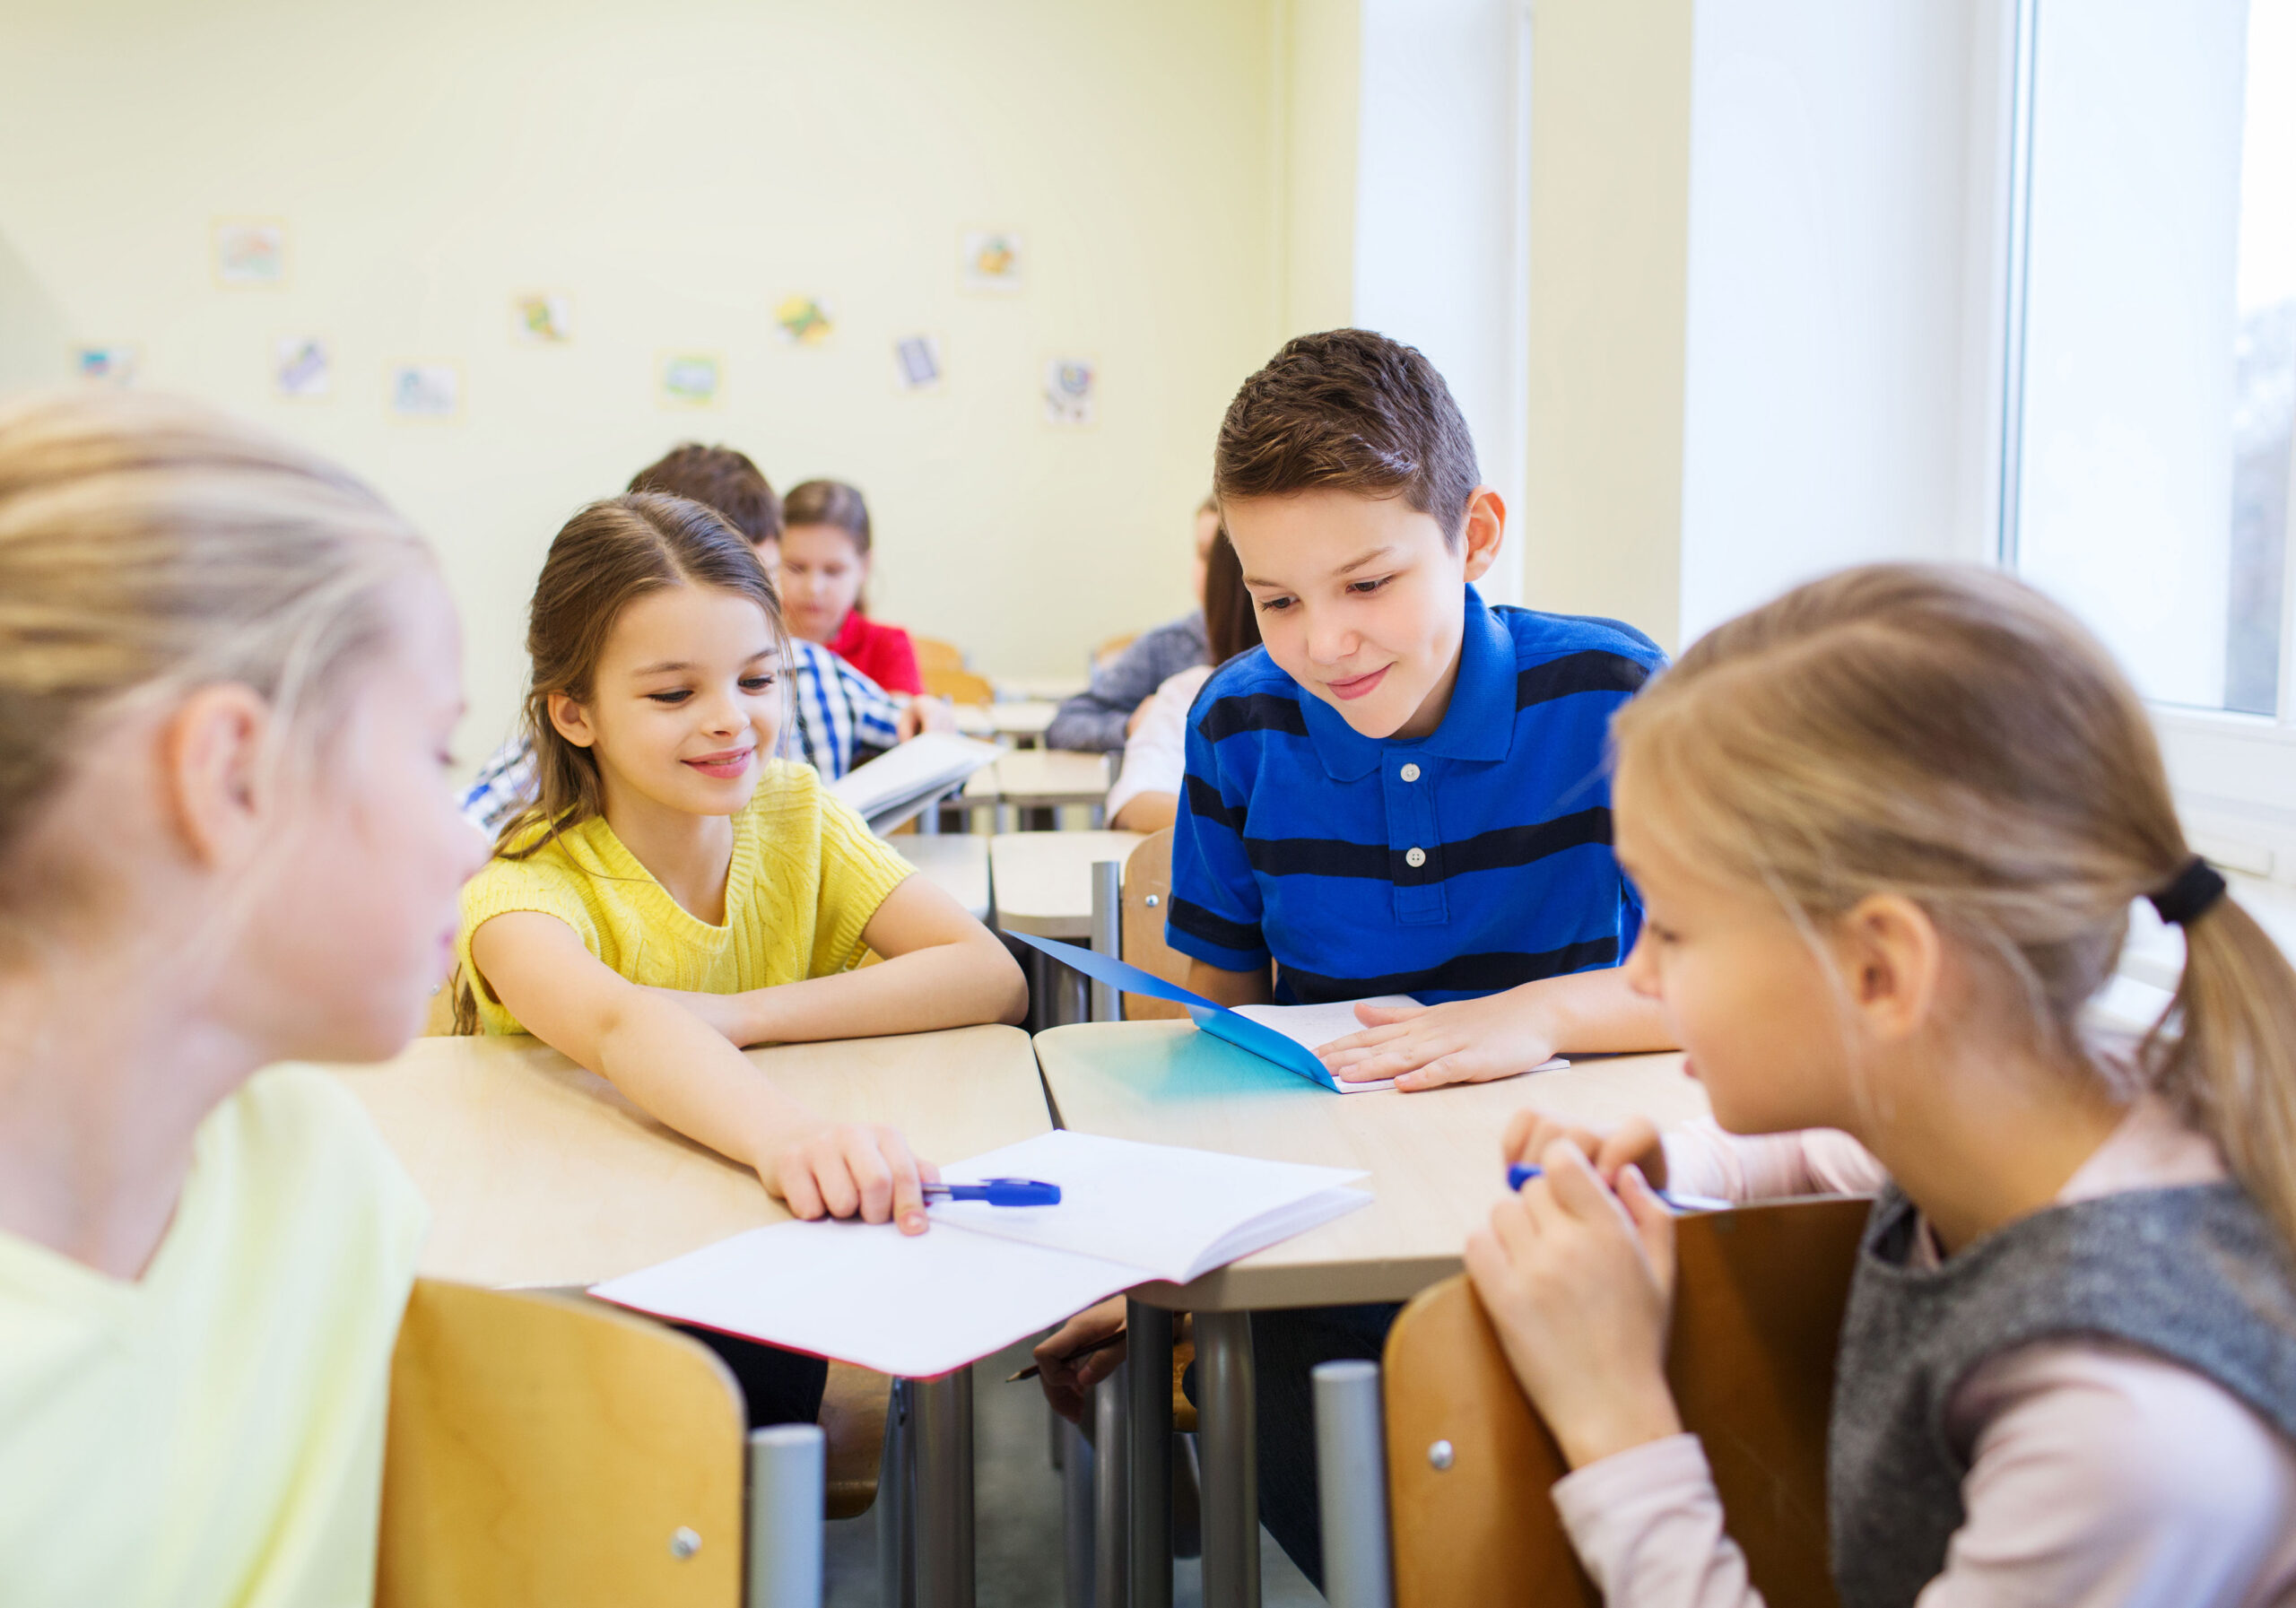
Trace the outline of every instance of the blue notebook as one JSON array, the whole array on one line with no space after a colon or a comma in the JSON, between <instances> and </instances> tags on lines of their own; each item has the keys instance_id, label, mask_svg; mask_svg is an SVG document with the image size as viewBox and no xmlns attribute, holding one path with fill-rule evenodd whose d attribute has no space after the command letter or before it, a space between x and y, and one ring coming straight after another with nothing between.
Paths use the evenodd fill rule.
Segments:
<instances>
[{"instance_id":1,"label":"blue notebook","mask_svg":"<svg viewBox=\"0 0 2296 1608\"><path fill-rule=\"evenodd\" d=\"M1354 1013L1354 1004L1411 1005L1419 1003L1405 995L1384 995L1359 1002L1337 1002L1316 1005L1252 1005L1231 1010L1134 966L1083 947L1006 930L1006 934L1045 953L1094 979L1125 991L1182 1004L1199 1029L1332 1091L1344 1094L1392 1089L1393 1080L1347 1082L1336 1080L1313 1052L1315 1047L1362 1030ZM1559 1056L1528 1071L1547 1071L1570 1065Z\"/></svg>"}]
</instances>

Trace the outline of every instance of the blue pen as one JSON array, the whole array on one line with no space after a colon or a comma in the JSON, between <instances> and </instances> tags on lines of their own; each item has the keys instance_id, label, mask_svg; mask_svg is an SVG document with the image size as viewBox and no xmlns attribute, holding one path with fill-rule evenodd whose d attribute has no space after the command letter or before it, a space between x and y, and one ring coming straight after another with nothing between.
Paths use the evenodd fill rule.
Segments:
<instances>
[{"instance_id":1,"label":"blue pen","mask_svg":"<svg viewBox=\"0 0 2296 1608\"><path fill-rule=\"evenodd\" d=\"M1653 1187L1653 1192L1661 1202L1677 1213L1720 1212L1733 1209L1733 1203L1712 1197L1671 1192ZM1536 1164L1515 1163L1507 1169L1509 1190L1519 1190L1524 1184L1542 1174L1543 1169Z\"/></svg>"},{"instance_id":2,"label":"blue pen","mask_svg":"<svg viewBox=\"0 0 2296 1608\"><path fill-rule=\"evenodd\" d=\"M987 1179L978 1184L926 1183L922 1189L927 1196L961 1201L978 1201L1002 1207L1022 1207L1060 1204L1063 1191L1057 1184L1025 1178L1004 1178Z\"/></svg>"}]
</instances>

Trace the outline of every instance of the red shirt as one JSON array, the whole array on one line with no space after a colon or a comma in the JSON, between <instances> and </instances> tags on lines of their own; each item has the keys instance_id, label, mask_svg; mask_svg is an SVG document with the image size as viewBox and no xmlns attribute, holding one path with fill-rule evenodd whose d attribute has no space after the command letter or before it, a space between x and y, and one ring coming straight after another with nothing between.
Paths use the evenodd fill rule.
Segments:
<instances>
[{"instance_id":1,"label":"red shirt","mask_svg":"<svg viewBox=\"0 0 2296 1608\"><path fill-rule=\"evenodd\" d=\"M917 694L924 691L911 639L903 628L876 622L856 610L849 612L837 634L825 646L889 691Z\"/></svg>"}]
</instances>

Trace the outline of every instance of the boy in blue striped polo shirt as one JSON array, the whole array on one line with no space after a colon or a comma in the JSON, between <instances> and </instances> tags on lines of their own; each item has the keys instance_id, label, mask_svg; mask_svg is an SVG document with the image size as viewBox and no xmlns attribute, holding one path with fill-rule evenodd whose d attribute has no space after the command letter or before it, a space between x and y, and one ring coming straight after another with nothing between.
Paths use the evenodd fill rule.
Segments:
<instances>
[{"instance_id":1,"label":"boy in blue striped polo shirt","mask_svg":"<svg viewBox=\"0 0 2296 1608\"><path fill-rule=\"evenodd\" d=\"M1220 669L1190 710L1184 796L1174 842L1167 942L1191 958L1189 987L1224 1003L1311 1003L1406 993L1418 1007L1358 1010L1365 1029L1318 1052L1341 1079L1396 1078L1399 1090L1508 1075L1561 1053L1661 1048L1669 1041L1654 1007L1628 990L1620 965L1637 934L1640 913L1612 854L1605 740L1612 715L1665 660L1648 636L1615 621L1487 606L1474 587L1500 550L1506 510L1479 477L1470 433L1439 372L1417 351L1363 330L1338 330L1294 339L1240 388L1220 429L1213 478L1223 519L1257 610L1264 646ZM1321 1586L1309 1371L1318 1360L1378 1354L1395 1308L1375 1307L1255 1314L1263 1519L1301 1569Z\"/></svg>"}]
</instances>

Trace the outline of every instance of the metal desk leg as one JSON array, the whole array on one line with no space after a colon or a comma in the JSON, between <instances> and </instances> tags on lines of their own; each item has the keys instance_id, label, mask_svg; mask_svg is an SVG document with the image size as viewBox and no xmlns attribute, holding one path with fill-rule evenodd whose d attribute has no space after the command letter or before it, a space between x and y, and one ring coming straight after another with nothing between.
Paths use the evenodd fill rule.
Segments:
<instances>
[{"instance_id":1,"label":"metal desk leg","mask_svg":"<svg viewBox=\"0 0 2296 1608\"><path fill-rule=\"evenodd\" d=\"M880 1603L885 1608L915 1608L915 1517L913 1499L913 1442L909 1382L897 1379L892 1382L881 1458L878 1493L874 1506Z\"/></svg>"},{"instance_id":2,"label":"metal desk leg","mask_svg":"<svg viewBox=\"0 0 2296 1608\"><path fill-rule=\"evenodd\" d=\"M1093 1476L1095 1450L1078 1427L1053 1415L1062 1444L1061 1460L1064 1548L1064 1608L1092 1608L1095 1590L1094 1514L1095 1495Z\"/></svg>"},{"instance_id":3,"label":"metal desk leg","mask_svg":"<svg viewBox=\"0 0 2296 1608\"><path fill-rule=\"evenodd\" d=\"M1380 1373L1378 1363L1352 1360L1325 1362L1312 1369L1325 1592L1331 1608L1393 1608Z\"/></svg>"},{"instance_id":4,"label":"metal desk leg","mask_svg":"<svg viewBox=\"0 0 2296 1608\"><path fill-rule=\"evenodd\" d=\"M919 1608L975 1608L972 1373L968 1368L934 1379L910 1380L917 1476L915 1495L918 1536L918 1595Z\"/></svg>"},{"instance_id":5,"label":"metal desk leg","mask_svg":"<svg viewBox=\"0 0 2296 1608\"><path fill-rule=\"evenodd\" d=\"M1195 1317L1199 1404L1199 1442L1204 1465L1204 1601L1206 1608L1260 1608L1260 1589L1254 1366L1248 1312L1198 1313Z\"/></svg>"},{"instance_id":6,"label":"metal desk leg","mask_svg":"<svg viewBox=\"0 0 2296 1608\"><path fill-rule=\"evenodd\" d=\"M1094 1557L1094 1608L1126 1608L1129 1580L1127 1555L1128 1526L1127 1476L1130 1471L1127 1446L1129 1357L1094 1388L1093 1408L1096 1415Z\"/></svg>"},{"instance_id":7,"label":"metal desk leg","mask_svg":"<svg viewBox=\"0 0 2296 1608\"><path fill-rule=\"evenodd\" d=\"M1173 1472L1171 1373L1173 1313L1127 1299L1126 1369L1129 1373L1129 1537L1131 1608L1171 1608L1173 1589L1171 1492Z\"/></svg>"}]
</instances>

